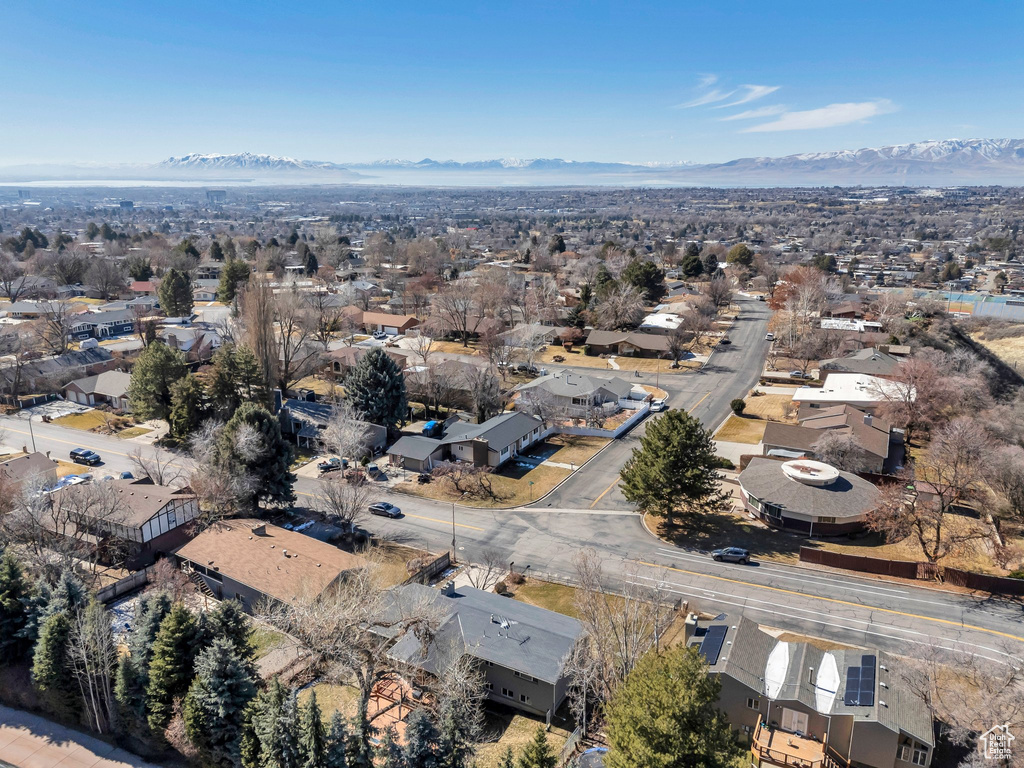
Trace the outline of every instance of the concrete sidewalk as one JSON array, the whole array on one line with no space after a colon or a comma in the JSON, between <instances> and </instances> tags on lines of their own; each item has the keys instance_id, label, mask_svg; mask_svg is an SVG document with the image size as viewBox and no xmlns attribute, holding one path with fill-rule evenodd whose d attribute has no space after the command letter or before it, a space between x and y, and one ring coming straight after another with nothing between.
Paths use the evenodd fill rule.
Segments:
<instances>
[{"instance_id":1,"label":"concrete sidewalk","mask_svg":"<svg viewBox=\"0 0 1024 768\"><path fill-rule=\"evenodd\" d=\"M100 740L32 714L0 705L0 760L21 768L52 768L56 766L63 768L157 768L153 764Z\"/></svg>"}]
</instances>

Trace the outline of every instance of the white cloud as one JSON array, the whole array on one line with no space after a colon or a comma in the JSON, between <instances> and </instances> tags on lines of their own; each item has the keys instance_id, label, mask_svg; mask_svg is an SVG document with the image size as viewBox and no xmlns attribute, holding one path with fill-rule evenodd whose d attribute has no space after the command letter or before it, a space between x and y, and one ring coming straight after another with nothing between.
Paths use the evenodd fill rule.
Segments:
<instances>
[{"instance_id":1,"label":"white cloud","mask_svg":"<svg viewBox=\"0 0 1024 768\"><path fill-rule=\"evenodd\" d=\"M780 86L750 85L742 85L741 87L746 89L746 94L734 101L726 104L719 105L715 108L725 108L737 106L757 100L769 95L780 89Z\"/></svg>"},{"instance_id":2,"label":"white cloud","mask_svg":"<svg viewBox=\"0 0 1024 768\"><path fill-rule=\"evenodd\" d=\"M714 74L706 74L701 77L699 83L699 88L709 88L718 82L718 76Z\"/></svg>"},{"instance_id":3,"label":"white cloud","mask_svg":"<svg viewBox=\"0 0 1024 768\"><path fill-rule=\"evenodd\" d=\"M722 121L730 121L768 117L780 114L785 113L787 108L783 105L775 105L773 106L766 106L745 111L725 117L719 119Z\"/></svg>"},{"instance_id":4,"label":"white cloud","mask_svg":"<svg viewBox=\"0 0 1024 768\"><path fill-rule=\"evenodd\" d=\"M691 108L710 104L727 99L736 92L732 90L728 91L723 91L719 89L715 89L706 93L694 100L683 104L676 105L676 108Z\"/></svg>"},{"instance_id":5,"label":"white cloud","mask_svg":"<svg viewBox=\"0 0 1024 768\"><path fill-rule=\"evenodd\" d=\"M778 119L745 129L742 133L757 132L769 132L816 129L836 127L866 120L876 116L896 111L897 107L889 99L880 99L875 101L831 104L821 108L801 111L783 112Z\"/></svg>"}]
</instances>

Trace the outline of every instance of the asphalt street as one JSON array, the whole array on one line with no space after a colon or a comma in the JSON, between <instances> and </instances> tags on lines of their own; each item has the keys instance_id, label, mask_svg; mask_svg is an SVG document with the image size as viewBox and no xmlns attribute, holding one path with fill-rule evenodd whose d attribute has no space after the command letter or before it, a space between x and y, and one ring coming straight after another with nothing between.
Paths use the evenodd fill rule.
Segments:
<instances>
[{"instance_id":1,"label":"asphalt street","mask_svg":"<svg viewBox=\"0 0 1024 768\"><path fill-rule=\"evenodd\" d=\"M401 507L405 516L396 520L366 516L359 523L373 533L434 551L449 549L454 538L458 558L473 561L492 549L526 572L571 580L573 556L585 547L600 553L610 587L628 580L657 588L702 610L749 618L780 629L919 657L935 648L940 654L971 653L995 662L1020 664L1024 650L1024 611L1019 601L945 591L933 586L881 580L825 569L765 562L744 566L716 563L705 552L670 546L649 534L617 488L618 472L645 426L639 425L632 435L613 444L554 492L530 507L510 510L475 509L382 491L381 495ZM702 373L659 376L658 384L669 392L669 406L691 411L712 429L728 416L730 399L744 395L756 380L768 345L763 339L769 310L761 303L742 300L740 317L730 334L732 345L715 354ZM137 446L114 437L92 434L34 421L32 425L37 449L65 459L72 447L89 447L102 454L104 465L85 469L98 477L133 468L127 454ZM16 416L0 417L6 444L32 446L26 419ZM300 477L295 487L302 503L309 503L318 491L318 480ZM185 469L188 460L172 456L173 463ZM643 376L642 383L653 383L654 374Z\"/></svg>"}]
</instances>

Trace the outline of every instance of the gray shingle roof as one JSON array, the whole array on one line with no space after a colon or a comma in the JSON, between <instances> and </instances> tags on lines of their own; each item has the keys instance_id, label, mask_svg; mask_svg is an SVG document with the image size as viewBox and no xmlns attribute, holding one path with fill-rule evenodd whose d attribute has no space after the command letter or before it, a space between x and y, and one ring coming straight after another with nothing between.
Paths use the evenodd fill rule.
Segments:
<instances>
[{"instance_id":1,"label":"gray shingle roof","mask_svg":"<svg viewBox=\"0 0 1024 768\"><path fill-rule=\"evenodd\" d=\"M875 721L894 732L906 732L922 743L934 745L931 717L925 702L908 690L899 675L894 672L900 663L898 659L881 652L853 648L824 651L808 643L779 641L762 631L755 622L739 617L738 621L727 617L701 626L724 625L728 627L725 644L716 664L709 668L712 673L725 674L761 695L768 696L766 680L769 657L778 645L784 645L788 661L778 693L771 699L799 701L811 709L830 716L855 715L856 722ZM876 692L871 706L845 705L847 667L860 666L861 658L865 653L877 656ZM833 698L827 694L819 698L816 682L826 655L833 656L839 673L839 686ZM690 644L697 644L703 637L698 634ZM832 702L826 709L821 706L826 701Z\"/></svg>"},{"instance_id":2,"label":"gray shingle roof","mask_svg":"<svg viewBox=\"0 0 1024 768\"><path fill-rule=\"evenodd\" d=\"M619 398L628 398L632 389L632 384L614 376L603 376L591 374L581 374L565 369L538 378L519 386L519 391L528 391L534 389L541 389L553 395L560 397L579 397L588 396L602 389Z\"/></svg>"},{"instance_id":3,"label":"gray shingle roof","mask_svg":"<svg viewBox=\"0 0 1024 768\"><path fill-rule=\"evenodd\" d=\"M537 417L521 412L510 412L492 418L481 424L475 425L464 422L460 422L451 426L442 441L446 444L474 439L486 440L490 449L499 451L514 443L542 425L542 421Z\"/></svg>"},{"instance_id":4,"label":"gray shingle roof","mask_svg":"<svg viewBox=\"0 0 1024 768\"><path fill-rule=\"evenodd\" d=\"M878 505L879 493L875 486L852 473L840 472L838 478L833 483L823 486L807 485L786 476L782 469L782 462L764 458L753 458L738 478L741 488L762 502L778 506L787 511L842 519L859 517Z\"/></svg>"},{"instance_id":5,"label":"gray shingle roof","mask_svg":"<svg viewBox=\"0 0 1024 768\"><path fill-rule=\"evenodd\" d=\"M899 359L874 347L868 347L852 353L844 357L822 360L820 364L821 369L883 376L892 374L901 361Z\"/></svg>"},{"instance_id":6,"label":"gray shingle roof","mask_svg":"<svg viewBox=\"0 0 1024 768\"><path fill-rule=\"evenodd\" d=\"M458 588L450 597L437 590L418 584L408 584L397 588L399 602L428 599L444 611L442 623L432 644L425 652L418 640L411 635L404 636L390 650L391 657L436 673L436 665L450 648L454 648L472 656L553 684L562 676L565 659L574 642L583 632L582 625L576 619L538 607L470 587ZM500 624L502 620L507 621L507 629Z\"/></svg>"},{"instance_id":7,"label":"gray shingle roof","mask_svg":"<svg viewBox=\"0 0 1024 768\"><path fill-rule=\"evenodd\" d=\"M424 436L403 436L388 449L387 454L405 457L419 461L425 460L443 445L441 441Z\"/></svg>"},{"instance_id":8,"label":"gray shingle roof","mask_svg":"<svg viewBox=\"0 0 1024 768\"><path fill-rule=\"evenodd\" d=\"M83 392L87 394L99 394L109 397L119 398L125 396L131 382L131 375L120 371L106 371L99 374L85 377L71 382Z\"/></svg>"}]
</instances>

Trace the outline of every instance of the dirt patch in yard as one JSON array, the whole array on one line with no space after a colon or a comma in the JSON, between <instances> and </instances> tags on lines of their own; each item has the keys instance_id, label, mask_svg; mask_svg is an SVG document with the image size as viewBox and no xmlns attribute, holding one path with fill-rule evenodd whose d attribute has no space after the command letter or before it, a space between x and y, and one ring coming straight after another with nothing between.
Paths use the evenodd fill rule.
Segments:
<instances>
[{"instance_id":1,"label":"dirt patch in yard","mask_svg":"<svg viewBox=\"0 0 1024 768\"><path fill-rule=\"evenodd\" d=\"M417 496L450 502L455 501L461 506L487 508L520 506L537 500L571 473L568 469L540 465L533 467L519 465L527 463L511 460L499 472L489 475L495 498L465 498L446 480L434 479L424 484L407 481L394 485L394 490Z\"/></svg>"},{"instance_id":2,"label":"dirt patch in yard","mask_svg":"<svg viewBox=\"0 0 1024 768\"><path fill-rule=\"evenodd\" d=\"M611 439L591 436L567 435L556 435L546 439L545 443L550 446L557 447L556 452L547 457L549 461L572 464L579 466L588 460L609 443Z\"/></svg>"},{"instance_id":3,"label":"dirt patch in yard","mask_svg":"<svg viewBox=\"0 0 1024 768\"><path fill-rule=\"evenodd\" d=\"M502 756L509 747L516 756L534 737L538 728L544 724L542 720L502 709L501 711L487 710L484 730L488 740L478 745L474 759L478 768L498 768ZM564 729L553 726L546 735L553 752L558 755L570 735Z\"/></svg>"},{"instance_id":4,"label":"dirt patch in yard","mask_svg":"<svg viewBox=\"0 0 1024 768\"><path fill-rule=\"evenodd\" d=\"M981 334L972 334L972 338L981 344L1009 365L1024 372L1024 336L992 339L984 339Z\"/></svg>"},{"instance_id":5,"label":"dirt patch in yard","mask_svg":"<svg viewBox=\"0 0 1024 768\"><path fill-rule=\"evenodd\" d=\"M734 415L730 415L726 422L718 432L713 436L716 441L746 443L755 445L761 442L764 436L767 422L763 420L752 418L744 418Z\"/></svg>"},{"instance_id":6,"label":"dirt patch in yard","mask_svg":"<svg viewBox=\"0 0 1024 768\"><path fill-rule=\"evenodd\" d=\"M532 579L528 579L523 584L510 586L510 590L514 590L514 599L532 605L579 619L579 615L575 605L577 590L570 586Z\"/></svg>"},{"instance_id":7,"label":"dirt patch in yard","mask_svg":"<svg viewBox=\"0 0 1024 768\"><path fill-rule=\"evenodd\" d=\"M153 431L152 429L136 426L118 432L116 436L121 439L128 439L147 434Z\"/></svg>"},{"instance_id":8,"label":"dirt patch in yard","mask_svg":"<svg viewBox=\"0 0 1024 768\"><path fill-rule=\"evenodd\" d=\"M323 720L328 723L336 710L349 719L355 714L358 697L358 690L352 686L323 682L319 682L300 691L298 695L299 703L305 705L314 689L316 693L317 703L321 711Z\"/></svg>"},{"instance_id":9,"label":"dirt patch in yard","mask_svg":"<svg viewBox=\"0 0 1024 768\"><path fill-rule=\"evenodd\" d=\"M92 431L98 428L106 428L109 419L108 414L100 410L95 409L84 412L72 414L53 419L52 423L59 426L87 431Z\"/></svg>"},{"instance_id":10,"label":"dirt patch in yard","mask_svg":"<svg viewBox=\"0 0 1024 768\"><path fill-rule=\"evenodd\" d=\"M749 396L745 398L746 406L744 410L744 416L751 416L762 419L787 423L796 423L795 412L791 395L781 394L766 394L768 395Z\"/></svg>"}]
</instances>

